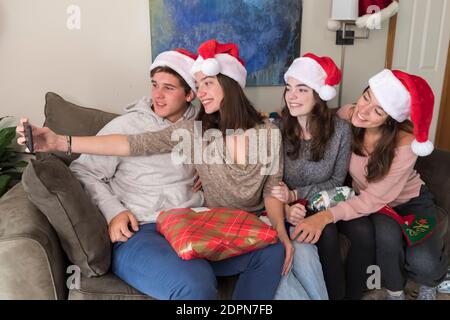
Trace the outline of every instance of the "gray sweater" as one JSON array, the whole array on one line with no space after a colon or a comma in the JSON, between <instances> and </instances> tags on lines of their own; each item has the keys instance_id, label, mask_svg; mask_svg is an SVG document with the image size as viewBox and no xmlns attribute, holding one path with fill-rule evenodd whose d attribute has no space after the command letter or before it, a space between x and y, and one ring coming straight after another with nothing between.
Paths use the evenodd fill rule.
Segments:
<instances>
[{"instance_id":1,"label":"gray sweater","mask_svg":"<svg viewBox=\"0 0 450 320\"><path fill-rule=\"evenodd\" d=\"M192 189L195 172L193 165L173 164L169 153L140 157L126 157L82 155L71 164L70 168L83 185L86 190L105 217L108 223L119 213L125 210L130 210L141 224L156 221L157 216L160 211L177 207L198 207L202 205L204 200L202 191L193 193ZM159 131L175 124L158 116L151 108L152 103L150 97L145 97L140 100L126 107L126 113L114 119L101 130L97 135L118 134L132 134L149 131ZM199 109L197 106L191 105L181 119L194 119Z\"/></svg>"},{"instance_id":2,"label":"gray sweater","mask_svg":"<svg viewBox=\"0 0 450 320\"><path fill-rule=\"evenodd\" d=\"M310 141L303 141L303 150L298 159L292 160L287 156L288 142L284 140L284 181L288 187L292 190L296 189L299 199L308 199L318 192L336 187L342 185L347 174L351 153L352 134L349 123L335 116L335 132L330 141L325 151L324 158L317 162L309 161L310 153L309 149L310 145ZM277 120L276 124L280 127L280 122Z\"/></svg>"}]
</instances>

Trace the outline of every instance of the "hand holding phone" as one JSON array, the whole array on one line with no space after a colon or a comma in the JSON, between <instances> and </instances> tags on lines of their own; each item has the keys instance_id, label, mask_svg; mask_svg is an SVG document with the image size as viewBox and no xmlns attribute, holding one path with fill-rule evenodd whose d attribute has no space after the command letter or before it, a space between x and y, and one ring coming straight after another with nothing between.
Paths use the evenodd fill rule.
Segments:
<instances>
[{"instance_id":1,"label":"hand holding phone","mask_svg":"<svg viewBox=\"0 0 450 320\"><path fill-rule=\"evenodd\" d=\"M32 153L34 152L34 146L32 132L32 128L28 121L23 123L24 130L26 141L26 146L31 154Z\"/></svg>"}]
</instances>

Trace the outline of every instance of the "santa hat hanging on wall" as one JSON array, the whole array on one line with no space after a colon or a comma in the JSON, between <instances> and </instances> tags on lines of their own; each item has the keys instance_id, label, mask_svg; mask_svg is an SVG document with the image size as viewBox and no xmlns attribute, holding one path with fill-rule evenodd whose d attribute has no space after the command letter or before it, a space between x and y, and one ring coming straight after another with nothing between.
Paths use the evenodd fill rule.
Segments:
<instances>
[{"instance_id":1,"label":"santa hat hanging on wall","mask_svg":"<svg viewBox=\"0 0 450 320\"><path fill-rule=\"evenodd\" d=\"M393 16L398 12L399 5L397 1L391 0L358 0L358 16L355 21L355 24L360 28L367 28L372 30L374 29L381 28L381 24L388 19ZM337 20L329 19L328 22L328 29L334 31L341 29L341 21Z\"/></svg>"},{"instance_id":2,"label":"santa hat hanging on wall","mask_svg":"<svg viewBox=\"0 0 450 320\"><path fill-rule=\"evenodd\" d=\"M386 113L390 115L393 119L399 122L403 122L410 117L414 127L414 132L415 139L412 143L411 147L413 152L420 156L425 156L430 154L434 148L432 142L428 140L429 129L432 120L434 105L434 95L432 90L428 83L423 78L397 70L385 69L369 79L369 85L374 95Z\"/></svg>"},{"instance_id":3,"label":"santa hat hanging on wall","mask_svg":"<svg viewBox=\"0 0 450 320\"><path fill-rule=\"evenodd\" d=\"M359 0L359 17L355 20L356 25L360 28L367 28L372 30L380 27L383 22L387 20L398 12L399 5L397 1L389 0Z\"/></svg>"}]
</instances>

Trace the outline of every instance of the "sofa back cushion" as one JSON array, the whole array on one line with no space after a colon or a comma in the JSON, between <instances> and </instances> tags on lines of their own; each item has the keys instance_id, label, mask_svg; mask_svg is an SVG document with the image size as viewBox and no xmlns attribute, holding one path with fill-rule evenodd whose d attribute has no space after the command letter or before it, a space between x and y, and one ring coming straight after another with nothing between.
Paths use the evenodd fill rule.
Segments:
<instances>
[{"instance_id":1,"label":"sofa back cushion","mask_svg":"<svg viewBox=\"0 0 450 320\"><path fill-rule=\"evenodd\" d=\"M116 114L103 111L97 109L82 107L67 101L57 94L52 92L48 92L45 97L45 119L44 126L48 127L58 134L78 136L85 136L96 135L104 126L118 115ZM64 161L67 165L80 156L78 154L73 154L69 157L64 153L52 153ZM48 157L50 153L39 153L36 159L42 159Z\"/></svg>"},{"instance_id":2,"label":"sofa back cushion","mask_svg":"<svg viewBox=\"0 0 450 320\"><path fill-rule=\"evenodd\" d=\"M109 270L111 259L111 246L108 234L106 220L84 191L80 183L63 161L54 156L49 156L44 159L38 160L32 160L23 173L22 183L30 201L42 211L58 234L61 244L69 259L72 263L78 266L83 274L89 277L103 275Z\"/></svg>"},{"instance_id":3,"label":"sofa back cushion","mask_svg":"<svg viewBox=\"0 0 450 320\"><path fill-rule=\"evenodd\" d=\"M418 157L415 168L420 174L423 180L429 188L435 199L436 204L450 213L450 199L449 195L450 185L450 152L445 150L435 149L430 156L422 157Z\"/></svg>"}]
</instances>

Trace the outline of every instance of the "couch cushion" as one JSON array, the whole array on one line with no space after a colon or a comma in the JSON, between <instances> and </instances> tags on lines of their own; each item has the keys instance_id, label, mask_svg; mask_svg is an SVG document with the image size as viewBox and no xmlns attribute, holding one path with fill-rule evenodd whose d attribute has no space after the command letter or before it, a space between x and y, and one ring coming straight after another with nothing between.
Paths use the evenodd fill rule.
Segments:
<instances>
[{"instance_id":1,"label":"couch cushion","mask_svg":"<svg viewBox=\"0 0 450 320\"><path fill-rule=\"evenodd\" d=\"M45 97L45 119L44 126L48 127L59 134L66 135L85 136L94 135L109 122L118 115L116 114L95 109L82 107L67 101L57 94L52 92L48 92ZM69 157L64 153L53 153L63 160L67 164L79 157L79 154L73 154ZM41 153L37 155L38 160L44 158L50 154L46 153Z\"/></svg>"},{"instance_id":2,"label":"couch cushion","mask_svg":"<svg viewBox=\"0 0 450 320\"><path fill-rule=\"evenodd\" d=\"M70 289L68 299L71 300L154 300L154 298L143 294L130 286L112 273L108 273L100 277L89 278L81 276L79 287L80 288Z\"/></svg>"},{"instance_id":3,"label":"couch cushion","mask_svg":"<svg viewBox=\"0 0 450 320\"><path fill-rule=\"evenodd\" d=\"M27 198L27 194L24 190L21 182L0 198L0 299L67 299L66 273L67 259L61 247L56 233L45 216Z\"/></svg>"},{"instance_id":4,"label":"couch cushion","mask_svg":"<svg viewBox=\"0 0 450 320\"><path fill-rule=\"evenodd\" d=\"M30 200L44 213L57 233L63 248L71 262L80 267L83 274L87 276L98 276L107 272L109 268L111 259L111 246L107 230L107 223L103 216L92 202L68 167L58 158L52 156L45 159L31 161L24 172L22 182Z\"/></svg>"},{"instance_id":5,"label":"couch cushion","mask_svg":"<svg viewBox=\"0 0 450 320\"><path fill-rule=\"evenodd\" d=\"M70 289L68 299L71 300L154 300L155 298L146 295L138 291L110 272L100 277L88 278L81 276L79 287L80 288ZM218 282L219 300L231 300L235 284L238 278L237 276L229 276L227 277L218 277Z\"/></svg>"}]
</instances>

